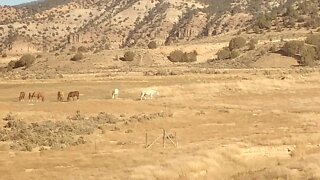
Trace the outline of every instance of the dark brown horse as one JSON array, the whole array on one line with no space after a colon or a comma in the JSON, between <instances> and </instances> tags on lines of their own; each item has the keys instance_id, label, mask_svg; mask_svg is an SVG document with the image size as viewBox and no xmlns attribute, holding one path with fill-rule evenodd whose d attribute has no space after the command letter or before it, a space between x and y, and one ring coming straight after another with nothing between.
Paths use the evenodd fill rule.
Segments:
<instances>
[{"instance_id":1,"label":"dark brown horse","mask_svg":"<svg viewBox=\"0 0 320 180\"><path fill-rule=\"evenodd\" d=\"M19 101L21 101L25 99L25 92L20 92L19 97Z\"/></svg>"},{"instance_id":2,"label":"dark brown horse","mask_svg":"<svg viewBox=\"0 0 320 180\"><path fill-rule=\"evenodd\" d=\"M29 101L33 101L34 100L32 99L36 97L36 92L29 92L29 93L28 97Z\"/></svg>"},{"instance_id":3,"label":"dark brown horse","mask_svg":"<svg viewBox=\"0 0 320 180\"><path fill-rule=\"evenodd\" d=\"M44 93L40 92L29 92L29 101L33 101L34 98L37 98L37 101L41 99L42 103L43 102L45 98Z\"/></svg>"},{"instance_id":4,"label":"dark brown horse","mask_svg":"<svg viewBox=\"0 0 320 180\"><path fill-rule=\"evenodd\" d=\"M71 91L73 92L69 92L67 97L67 101L71 101L70 100L71 97L73 101L74 101L76 97L78 101L79 99L79 91Z\"/></svg>"},{"instance_id":5,"label":"dark brown horse","mask_svg":"<svg viewBox=\"0 0 320 180\"><path fill-rule=\"evenodd\" d=\"M37 100L40 100L40 98L43 103L45 99L44 93L40 92L38 92L37 95Z\"/></svg>"},{"instance_id":6,"label":"dark brown horse","mask_svg":"<svg viewBox=\"0 0 320 180\"><path fill-rule=\"evenodd\" d=\"M62 100L63 102L63 96L64 96L63 92L59 91L58 90L57 97L57 101L61 102Z\"/></svg>"}]
</instances>

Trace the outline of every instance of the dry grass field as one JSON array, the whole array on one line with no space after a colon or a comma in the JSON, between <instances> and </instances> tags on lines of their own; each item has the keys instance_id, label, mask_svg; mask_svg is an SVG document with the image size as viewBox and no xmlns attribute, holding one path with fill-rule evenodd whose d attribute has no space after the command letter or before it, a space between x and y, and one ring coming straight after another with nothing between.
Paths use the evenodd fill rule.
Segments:
<instances>
[{"instance_id":1,"label":"dry grass field","mask_svg":"<svg viewBox=\"0 0 320 180\"><path fill-rule=\"evenodd\" d=\"M84 119L105 112L126 120L120 122L103 124L88 135L82 135L86 143L57 149L46 150L42 147L34 147L29 151L18 151L11 148L15 141L5 141L0 143L0 179L75 179L82 180L93 179L214 179L320 179L320 133L319 129L320 97L319 69L244 70L227 70L219 74L189 74L181 76L152 77L128 75L124 76L84 79L79 75L66 76L62 79L42 80L2 80L0 84L0 116L5 118L10 111L14 117L28 123L39 123L47 121L75 122L81 124L82 119L71 120L66 117L74 115L78 109ZM167 142L165 150L160 140L149 149L145 149L145 132L148 131L150 142L162 133L162 128L177 133L178 148ZM43 91L46 95L46 102L18 102L19 91ZM74 90L80 91L80 100L71 102L56 102L56 91L70 92ZM160 91L160 95L152 100L139 101L140 90L150 88ZM115 100L111 99L111 91L115 88L120 88L120 98ZM171 116L151 116L155 113L167 113ZM1 126L6 124L6 121L1 121ZM141 117L134 120L135 115Z\"/></svg>"}]
</instances>

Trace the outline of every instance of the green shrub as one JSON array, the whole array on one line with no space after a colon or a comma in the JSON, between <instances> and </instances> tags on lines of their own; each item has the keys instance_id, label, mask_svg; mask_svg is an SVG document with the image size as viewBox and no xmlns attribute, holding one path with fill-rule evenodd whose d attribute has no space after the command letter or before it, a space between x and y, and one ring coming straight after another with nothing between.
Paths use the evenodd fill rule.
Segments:
<instances>
[{"instance_id":1,"label":"green shrub","mask_svg":"<svg viewBox=\"0 0 320 180\"><path fill-rule=\"evenodd\" d=\"M318 34L312 34L308 36L305 42L308 44L315 45L316 46L320 46L320 35Z\"/></svg>"},{"instance_id":2,"label":"green shrub","mask_svg":"<svg viewBox=\"0 0 320 180\"><path fill-rule=\"evenodd\" d=\"M231 39L229 43L229 47L230 51L234 50L235 49L239 49L245 46L246 44L246 40L242 37L238 37Z\"/></svg>"},{"instance_id":3,"label":"green shrub","mask_svg":"<svg viewBox=\"0 0 320 180\"><path fill-rule=\"evenodd\" d=\"M88 49L86 47L82 46L78 47L78 53L83 53L88 52Z\"/></svg>"},{"instance_id":4,"label":"green shrub","mask_svg":"<svg viewBox=\"0 0 320 180\"><path fill-rule=\"evenodd\" d=\"M77 53L77 54L73 56L70 60L73 61L79 61L84 58L84 55L81 53Z\"/></svg>"},{"instance_id":5,"label":"green shrub","mask_svg":"<svg viewBox=\"0 0 320 180\"><path fill-rule=\"evenodd\" d=\"M249 43L248 44L249 50L254 50L256 48L256 44L258 44L258 40L256 39L250 39Z\"/></svg>"},{"instance_id":6,"label":"green shrub","mask_svg":"<svg viewBox=\"0 0 320 180\"><path fill-rule=\"evenodd\" d=\"M157 47L157 43L155 41L151 41L150 43L149 41L148 48L151 49L156 49Z\"/></svg>"},{"instance_id":7,"label":"green shrub","mask_svg":"<svg viewBox=\"0 0 320 180\"><path fill-rule=\"evenodd\" d=\"M193 62L197 61L197 57L198 53L194 50L194 51L187 53L185 52L183 56L182 62Z\"/></svg>"},{"instance_id":8,"label":"green shrub","mask_svg":"<svg viewBox=\"0 0 320 180\"><path fill-rule=\"evenodd\" d=\"M168 59L172 62L193 62L197 61L197 57L198 53L195 51L189 52L189 53L181 51L182 50L176 50L172 52L171 52L168 57Z\"/></svg>"},{"instance_id":9,"label":"green shrub","mask_svg":"<svg viewBox=\"0 0 320 180\"><path fill-rule=\"evenodd\" d=\"M317 54L315 48L311 46L305 45L301 50L301 58L299 62L300 65L309 66L313 66L315 63L316 57L317 59Z\"/></svg>"},{"instance_id":10,"label":"green shrub","mask_svg":"<svg viewBox=\"0 0 320 180\"><path fill-rule=\"evenodd\" d=\"M269 51L273 53L276 53L277 52L277 48L275 44L274 44L270 47Z\"/></svg>"},{"instance_id":11,"label":"green shrub","mask_svg":"<svg viewBox=\"0 0 320 180\"><path fill-rule=\"evenodd\" d=\"M262 14L262 13L258 15L255 19L255 23L256 27L259 27L259 29L270 29L272 24L272 19L265 14Z\"/></svg>"},{"instance_id":12,"label":"green shrub","mask_svg":"<svg viewBox=\"0 0 320 180\"><path fill-rule=\"evenodd\" d=\"M232 59L236 58L240 56L240 54L237 50L233 50L232 52L231 50L230 57Z\"/></svg>"},{"instance_id":13,"label":"green shrub","mask_svg":"<svg viewBox=\"0 0 320 180\"><path fill-rule=\"evenodd\" d=\"M133 61L135 57L135 53L131 51L127 51L121 59L120 57L120 60L125 61Z\"/></svg>"},{"instance_id":14,"label":"green shrub","mask_svg":"<svg viewBox=\"0 0 320 180\"><path fill-rule=\"evenodd\" d=\"M7 71L12 71L10 70L14 69L16 61L10 61L7 66Z\"/></svg>"},{"instance_id":15,"label":"green shrub","mask_svg":"<svg viewBox=\"0 0 320 180\"><path fill-rule=\"evenodd\" d=\"M24 55L19 59L19 60L15 62L14 68L26 67L27 68L31 67L31 65L35 62L36 58L32 55L28 54Z\"/></svg>"},{"instance_id":16,"label":"green shrub","mask_svg":"<svg viewBox=\"0 0 320 180\"><path fill-rule=\"evenodd\" d=\"M231 57L231 51L228 49L224 48L224 49L218 51L216 55L217 55L218 59L221 60L230 59Z\"/></svg>"},{"instance_id":17,"label":"green shrub","mask_svg":"<svg viewBox=\"0 0 320 180\"><path fill-rule=\"evenodd\" d=\"M284 55L293 57L299 54L300 54L301 51L304 45L304 42L300 41L288 41L290 42L286 42L283 47L282 50L284 54Z\"/></svg>"},{"instance_id":18,"label":"green shrub","mask_svg":"<svg viewBox=\"0 0 320 180\"><path fill-rule=\"evenodd\" d=\"M184 54L183 51L179 50L174 50L176 51L171 52L169 55L168 59L172 62L181 62L183 58Z\"/></svg>"},{"instance_id":19,"label":"green shrub","mask_svg":"<svg viewBox=\"0 0 320 180\"><path fill-rule=\"evenodd\" d=\"M76 52L76 50L77 50L75 46L72 46L70 50L72 52Z\"/></svg>"}]
</instances>

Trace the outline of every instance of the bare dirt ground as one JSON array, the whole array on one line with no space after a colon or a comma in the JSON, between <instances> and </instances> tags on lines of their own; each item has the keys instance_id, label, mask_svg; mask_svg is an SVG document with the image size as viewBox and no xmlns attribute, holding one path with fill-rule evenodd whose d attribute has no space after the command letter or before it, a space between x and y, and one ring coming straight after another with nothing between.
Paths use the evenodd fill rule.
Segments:
<instances>
[{"instance_id":1,"label":"bare dirt ground","mask_svg":"<svg viewBox=\"0 0 320 180\"><path fill-rule=\"evenodd\" d=\"M143 113L148 114L162 112L171 112L173 117L159 117L150 120L111 125L106 132L96 129L95 133L84 137L87 143L75 146L69 146L61 150L51 150L39 151L35 148L30 152L10 150L10 141L0 142L0 179L125 179L320 179L320 125L319 121L320 105L320 69L303 70L297 69L252 70L228 70L219 74L191 74L180 76L157 77L131 76L96 78L84 80L82 76L72 75L62 79L44 80L27 80L23 81L3 80L0 84L0 116L4 117L10 112L27 123L49 121L70 121L65 117L72 116L78 110L85 116L95 115L102 111L118 116L127 117ZM160 141L149 149L145 149L145 131L148 130L150 141L160 135L163 128L177 132L178 148L168 144L164 150ZM47 97L45 102L18 102L19 91L44 91ZM56 102L56 94L58 90L66 92L76 90L80 91L80 100L72 102ZM159 90L160 96L152 100L138 101L140 89L151 88ZM120 88L120 99L111 100L111 91L115 88ZM6 124L2 121L1 126Z\"/></svg>"}]
</instances>

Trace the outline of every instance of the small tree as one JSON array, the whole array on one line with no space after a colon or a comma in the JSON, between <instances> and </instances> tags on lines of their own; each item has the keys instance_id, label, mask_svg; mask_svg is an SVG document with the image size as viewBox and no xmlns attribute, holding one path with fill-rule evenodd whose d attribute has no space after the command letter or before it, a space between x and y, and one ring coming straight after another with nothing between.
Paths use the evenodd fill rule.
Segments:
<instances>
[{"instance_id":1,"label":"small tree","mask_svg":"<svg viewBox=\"0 0 320 180\"><path fill-rule=\"evenodd\" d=\"M224 49L218 51L216 55L217 55L218 59L221 60L230 59L231 57L231 51L228 49L224 48Z\"/></svg>"},{"instance_id":2,"label":"small tree","mask_svg":"<svg viewBox=\"0 0 320 180\"><path fill-rule=\"evenodd\" d=\"M231 39L229 43L229 47L230 51L234 50L235 49L239 49L245 46L246 44L246 40L242 37L238 37Z\"/></svg>"},{"instance_id":3,"label":"small tree","mask_svg":"<svg viewBox=\"0 0 320 180\"><path fill-rule=\"evenodd\" d=\"M82 46L80 46L79 48L78 46L78 51L79 53L83 53L88 52L88 49L86 47Z\"/></svg>"},{"instance_id":4,"label":"small tree","mask_svg":"<svg viewBox=\"0 0 320 180\"><path fill-rule=\"evenodd\" d=\"M70 60L73 61L79 61L83 59L84 57L85 56L81 53L77 53L77 54L73 56Z\"/></svg>"},{"instance_id":5,"label":"small tree","mask_svg":"<svg viewBox=\"0 0 320 180\"><path fill-rule=\"evenodd\" d=\"M16 61L10 61L7 66L7 71L11 71L15 66Z\"/></svg>"},{"instance_id":6,"label":"small tree","mask_svg":"<svg viewBox=\"0 0 320 180\"><path fill-rule=\"evenodd\" d=\"M301 51L304 45L304 42L300 41L288 41L290 42L286 42L282 49L282 50L285 55L294 57L295 55L300 54Z\"/></svg>"},{"instance_id":7,"label":"small tree","mask_svg":"<svg viewBox=\"0 0 320 180\"><path fill-rule=\"evenodd\" d=\"M171 52L169 56L168 55L168 59L172 62L193 62L197 61L197 57L198 53L194 50L194 51L187 53L188 52L184 52L180 50L176 50L172 52Z\"/></svg>"},{"instance_id":8,"label":"small tree","mask_svg":"<svg viewBox=\"0 0 320 180\"><path fill-rule=\"evenodd\" d=\"M266 14L262 14L262 13L258 15L255 19L255 24L258 28L259 26L259 29L270 29L272 24L272 19L268 16Z\"/></svg>"},{"instance_id":9,"label":"small tree","mask_svg":"<svg viewBox=\"0 0 320 180\"><path fill-rule=\"evenodd\" d=\"M250 39L249 43L248 44L249 50L254 50L256 48L256 44L258 44L258 40L256 39Z\"/></svg>"},{"instance_id":10,"label":"small tree","mask_svg":"<svg viewBox=\"0 0 320 180\"><path fill-rule=\"evenodd\" d=\"M179 50L174 50L176 51L171 52L168 57L168 59L172 62L181 62L183 58L184 54L183 51Z\"/></svg>"},{"instance_id":11,"label":"small tree","mask_svg":"<svg viewBox=\"0 0 320 180\"><path fill-rule=\"evenodd\" d=\"M315 45L316 46L320 46L320 35L318 34L312 34L308 36L305 42L308 44Z\"/></svg>"},{"instance_id":12,"label":"small tree","mask_svg":"<svg viewBox=\"0 0 320 180\"><path fill-rule=\"evenodd\" d=\"M312 66L316 63L314 63L317 57L317 54L315 48L311 46L306 45L302 47L301 52L301 61L300 59L299 64L306 66Z\"/></svg>"},{"instance_id":13,"label":"small tree","mask_svg":"<svg viewBox=\"0 0 320 180\"><path fill-rule=\"evenodd\" d=\"M135 53L131 51L127 51L124 55L122 59L121 57L120 60L125 61L133 61L135 57Z\"/></svg>"},{"instance_id":14,"label":"small tree","mask_svg":"<svg viewBox=\"0 0 320 180\"><path fill-rule=\"evenodd\" d=\"M194 50L194 51L187 53L185 52L183 56L183 58L181 62L193 62L197 61L197 57L198 53Z\"/></svg>"},{"instance_id":15,"label":"small tree","mask_svg":"<svg viewBox=\"0 0 320 180\"><path fill-rule=\"evenodd\" d=\"M269 51L273 53L276 53L277 52L277 48L275 44L274 44L270 47Z\"/></svg>"},{"instance_id":16,"label":"small tree","mask_svg":"<svg viewBox=\"0 0 320 180\"><path fill-rule=\"evenodd\" d=\"M233 50L232 52L231 50L230 57L232 59L236 58L240 56L240 54L237 50Z\"/></svg>"},{"instance_id":17,"label":"small tree","mask_svg":"<svg viewBox=\"0 0 320 180\"><path fill-rule=\"evenodd\" d=\"M157 47L157 43L155 41L151 41L150 43L149 41L148 48L151 49L156 49Z\"/></svg>"}]
</instances>

